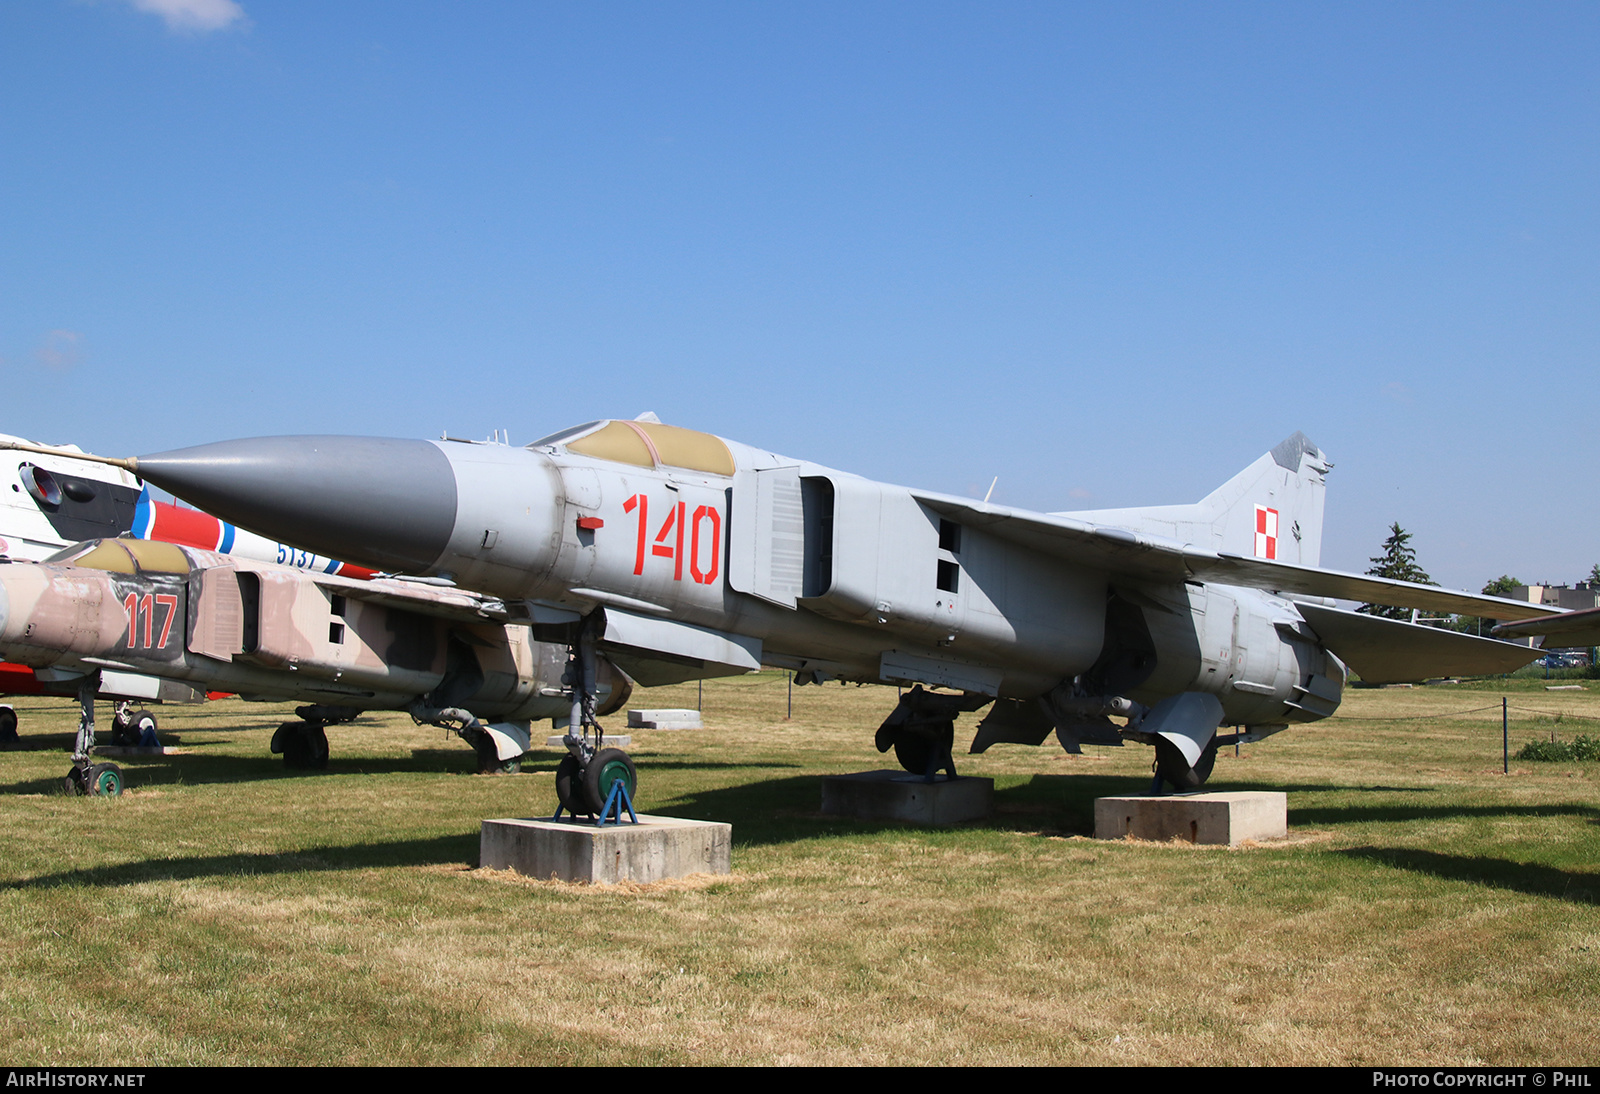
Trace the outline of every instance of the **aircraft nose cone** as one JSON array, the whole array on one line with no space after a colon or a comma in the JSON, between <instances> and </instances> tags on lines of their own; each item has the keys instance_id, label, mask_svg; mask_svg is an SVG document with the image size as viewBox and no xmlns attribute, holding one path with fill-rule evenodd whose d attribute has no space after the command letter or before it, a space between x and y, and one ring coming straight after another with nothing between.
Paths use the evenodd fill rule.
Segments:
<instances>
[{"instance_id":1,"label":"aircraft nose cone","mask_svg":"<svg viewBox=\"0 0 1600 1094\"><path fill-rule=\"evenodd\" d=\"M440 447L426 441L342 436L297 436L225 441L136 458L137 471L145 480L235 525L318 554L391 570L422 570L437 561L449 540L456 516L457 494L454 470Z\"/></svg>"}]
</instances>

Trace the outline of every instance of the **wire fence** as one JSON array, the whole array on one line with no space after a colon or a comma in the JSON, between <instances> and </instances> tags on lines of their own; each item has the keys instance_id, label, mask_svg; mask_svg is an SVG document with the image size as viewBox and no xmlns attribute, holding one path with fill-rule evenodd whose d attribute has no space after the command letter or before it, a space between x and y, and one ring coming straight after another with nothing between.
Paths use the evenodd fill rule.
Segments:
<instances>
[{"instance_id":1,"label":"wire fence","mask_svg":"<svg viewBox=\"0 0 1600 1094\"><path fill-rule=\"evenodd\" d=\"M1488 712L1501 713L1503 709L1508 718L1516 719L1519 715L1530 714L1554 718L1561 721L1574 720L1600 722L1600 716L1567 711L1550 711L1534 708L1508 704L1504 708L1499 703L1457 711L1437 712L1405 716L1377 716L1362 714L1349 714L1348 717L1370 722L1391 722L1424 721L1464 716Z\"/></svg>"}]
</instances>

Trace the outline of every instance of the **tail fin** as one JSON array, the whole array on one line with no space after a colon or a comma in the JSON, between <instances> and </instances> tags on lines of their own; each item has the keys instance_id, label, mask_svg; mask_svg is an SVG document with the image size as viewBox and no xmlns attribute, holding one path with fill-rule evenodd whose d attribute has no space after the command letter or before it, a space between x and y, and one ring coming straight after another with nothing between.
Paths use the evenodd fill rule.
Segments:
<instances>
[{"instance_id":1,"label":"tail fin","mask_svg":"<svg viewBox=\"0 0 1600 1094\"><path fill-rule=\"evenodd\" d=\"M1152 533L1221 552L1312 567L1319 567L1326 475L1333 465L1303 433L1295 433L1194 505L1067 513L1079 519Z\"/></svg>"},{"instance_id":2,"label":"tail fin","mask_svg":"<svg viewBox=\"0 0 1600 1094\"><path fill-rule=\"evenodd\" d=\"M1296 432L1197 504L1211 515L1210 523L1219 539L1218 551L1250 557L1267 558L1310 567L1319 567L1326 475L1332 465L1325 456L1303 433Z\"/></svg>"}]
</instances>

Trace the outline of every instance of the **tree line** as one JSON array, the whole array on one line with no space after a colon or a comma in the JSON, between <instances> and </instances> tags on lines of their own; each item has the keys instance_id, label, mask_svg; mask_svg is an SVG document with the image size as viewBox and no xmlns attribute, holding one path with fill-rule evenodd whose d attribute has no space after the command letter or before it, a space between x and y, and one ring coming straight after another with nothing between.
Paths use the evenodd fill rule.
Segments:
<instances>
[{"instance_id":1,"label":"tree line","mask_svg":"<svg viewBox=\"0 0 1600 1094\"><path fill-rule=\"evenodd\" d=\"M1410 535L1397 522L1391 525L1390 536L1383 542L1381 555L1369 558L1368 575L1426 585L1438 585L1417 562ZM1487 634L1497 621L1489 618L1456 615L1427 621L1464 633ZM1481 591L1485 595L1509 597L1517 587L1526 584L1511 575L1502 575L1485 584ZM1414 617L1413 610L1382 605L1364 604L1357 611L1387 618L1409 621ZM1586 580L1593 585L1600 585L1600 563L1595 563Z\"/></svg>"}]
</instances>

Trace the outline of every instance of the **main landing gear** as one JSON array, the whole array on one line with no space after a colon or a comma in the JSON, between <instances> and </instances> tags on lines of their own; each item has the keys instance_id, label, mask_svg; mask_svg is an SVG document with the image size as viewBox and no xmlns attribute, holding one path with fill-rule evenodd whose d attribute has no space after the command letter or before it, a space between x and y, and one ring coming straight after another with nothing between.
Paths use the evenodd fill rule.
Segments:
<instances>
[{"instance_id":1,"label":"main landing gear","mask_svg":"<svg viewBox=\"0 0 1600 1094\"><path fill-rule=\"evenodd\" d=\"M905 770L923 776L926 783L933 783L939 771L944 770L950 779L957 778L953 757L954 721L959 714L977 709L991 701L988 696L963 694L957 695L928 692L919 684L900 696L899 704L876 732L875 743L881 753L893 748L897 760Z\"/></svg>"},{"instance_id":2,"label":"main landing gear","mask_svg":"<svg viewBox=\"0 0 1600 1094\"><path fill-rule=\"evenodd\" d=\"M149 711L142 709L134 710L130 702L120 701L116 704L112 725L111 741L115 745L133 747L159 745L155 735L158 727L156 719Z\"/></svg>"},{"instance_id":3,"label":"main landing gear","mask_svg":"<svg viewBox=\"0 0 1600 1094\"><path fill-rule=\"evenodd\" d=\"M1166 783L1179 793L1198 789L1208 780L1215 766L1218 744L1214 736L1204 748L1192 767L1177 745L1166 737L1157 737L1154 744L1155 759L1152 765L1153 780L1150 792L1151 796L1159 796L1163 793L1162 784Z\"/></svg>"},{"instance_id":4,"label":"main landing gear","mask_svg":"<svg viewBox=\"0 0 1600 1094\"><path fill-rule=\"evenodd\" d=\"M89 757L94 744L94 704L100 681L97 672L83 679L79 686L80 717L73 755L73 765L63 780L63 789L68 795L120 796L124 787L124 778L121 768L113 763L93 763Z\"/></svg>"},{"instance_id":5,"label":"main landing gear","mask_svg":"<svg viewBox=\"0 0 1600 1094\"><path fill-rule=\"evenodd\" d=\"M575 817L592 817L604 824L610 815L620 820L623 809L633 816L632 801L637 784L637 773L631 758L623 750L604 747L604 733L596 718L596 648L599 614L585 618L572 645L566 680L572 699L568 730L563 739L568 752L556 770L556 788L559 805L556 818L564 811Z\"/></svg>"},{"instance_id":6,"label":"main landing gear","mask_svg":"<svg viewBox=\"0 0 1600 1094\"><path fill-rule=\"evenodd\" d=\"M269 747L271 753L283 755L285 768L293 770L324 770L328 767L329 747L325 729L327 725L353 721L361 713L360 709L326 704L309 704L297 707L295 712L299 720L283 723L275 732Z\"/></svg>"}]
</instances>

